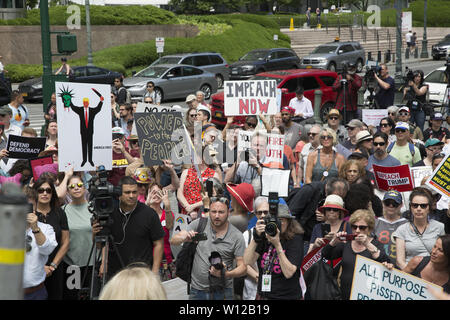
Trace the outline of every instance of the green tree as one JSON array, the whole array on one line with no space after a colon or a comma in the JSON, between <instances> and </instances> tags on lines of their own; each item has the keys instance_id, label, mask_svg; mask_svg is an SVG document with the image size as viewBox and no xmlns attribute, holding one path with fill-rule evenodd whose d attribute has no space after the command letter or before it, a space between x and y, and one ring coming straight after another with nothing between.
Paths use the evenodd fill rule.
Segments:
<instances>
[{"instance_id":1,"label":"green tree","mask_svg":"<svg viewBox=\"0 0 450 320\"><path fill-rule=\"evenodd\" d=\"M367 8L369 4L369 0L345 0L344 3L348 5L352 5L354 6L361 11L367 11Z\"/></svg>"},{"instance_id":2,"label":"green tree","mask_svg":"<svg viewBox=\"0 0 450 320\"><path fill-rule=\"evenodd\" d=\"M32 9L36 7L38 3L38 0L26 0L26 6L28 9Z\"/></svg>"},{"instance_id":3,"label":"green tree","mask_svg":"<svg viewBox=\"0 0 450 320\"><path fill-rule=\"evenodd\" d=\"M174 7L177 13L192 14L200 14L209 13L212 8L216 9L220 6L224 6L232 10L238 9L243 2L243 0L171 0L168 4Z\"/></svg>"}]
</instances>

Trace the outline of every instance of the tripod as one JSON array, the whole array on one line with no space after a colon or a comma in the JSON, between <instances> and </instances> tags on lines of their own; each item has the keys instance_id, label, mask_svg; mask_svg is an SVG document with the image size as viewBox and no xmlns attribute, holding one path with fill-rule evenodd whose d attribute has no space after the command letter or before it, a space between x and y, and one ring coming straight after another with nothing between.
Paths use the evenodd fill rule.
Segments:
<instances>
[{"instance_id":1,"label":"tripod","mask_svg":"<svg viewBox=\"0 0 450 320\"><path fill-rule=\"evenodd\" d=\"M347 124L347 108L346 104L347 92L347 85L348 83L346 79L346 73L342 73L342 78L340 81L341 85L341 89L343 97L343 110L342 108L343 116L343 121L344 125ZM337 103L337 101L339 97L339 94L336 98L335 106Z\"/></svg>"}]
</instances>

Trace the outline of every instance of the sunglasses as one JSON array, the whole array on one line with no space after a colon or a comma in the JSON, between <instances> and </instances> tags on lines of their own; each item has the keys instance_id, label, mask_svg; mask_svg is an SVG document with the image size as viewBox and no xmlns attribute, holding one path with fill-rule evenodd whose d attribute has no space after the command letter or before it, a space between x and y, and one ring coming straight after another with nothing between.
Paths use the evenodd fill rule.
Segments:
<instances>
[{"instance_id":1,"label":"sunglasses","mask_svg":"<svg viewBox=\"0 0 450 320\"><path fill-rule=\"evenodd\" d=\"M375 147L378 146L384 146L385 144L385 142L373 142L373 144Z\"/></svg>"},{"instance_id":2,"label":"sunglasses","mask_svg":"<svg viewBox=\"0 0 450 320\"><path fill-rule=\"evenodd\" d=\"M357 225L351 224L351 226L352 230L356 230L358 229L362 231L364 231L369 227L367 226L361 225Z\"/></svg>"},{"instance_id":3,"label":"sunglasses","mask_svg":"<svg viewBox=\"0 0 450 320\"><path fill-rule=\"evenodd\" d=\"M330 140L333 138L330 136L320 136L320 139L323 140Z\"/></svg>"},{"instance_id":4,"label":"sunglasses","mask_svg":"<svg viewBox=\"0 0 450 320\"><path fill-rule=\"evenodd\" d=\"M392 207L396 208L401 205L396 202L392 200L385 200L387 201L383 201L384 205L388 207Z\"/></svg>"},{"instance_id":5,"label":"sunglasses","mask_svg":"<svg viewBox=\"0 0 450 320\"><path fill-rule=\"evenodd\" d=\"M308 133L308 137L309 136L315 137L318 133L310 133L312 132Z\"/></svg>"},{"instance_id":6,"label":"sunglasses","mask_svg":"<svg viewBox=\"0 0 450 320\"><path fill-rule=\"evenodd\" d=\"M268 215L269 213L269 211L267 210L263 210L259 211L256 211L257 216L258 215L263 215L261 214Z\"/></svg>"},{"instance_id":7,"label":"sunglasses","mask_svg":"<svg viewBox=\"0 0 450 320\"><path fill-rule=\"evenodd\" d=\"M350 131L354 130L356 128L351 127L347 127L347 130Z\"/></svg>"},{"instance_id":8,"label":"sunglasses","mask_svg":"<svg viewBox=\"0 0 450 320\"><path fill-rule=\"evenodd\" d=\"M210 197L211 203L218 202L220 202L226 204L228 207L229 201L227 198L223 197L212 197L211 198Z\"/></svg>"},{"instance_id":9,"label":"sunglasses","mask_svg":"<svg viewBox=\"0 0 450 320\"><path fill-rule=\"evenodd\" d=\"M395 132L398 133L405 133L406 131L406 129L395 129Z\"/></svg>"},{"instance_id":10,"label":"sunglasses","mask_svg":"<svg viewBox=\"0 0 450 320\"><path fill-rule=\"evenodd\" d=\"M383 123L379 125L382 127L386 127L390 126L390 125L386 123Z\"/></svg>"},{"instance_id":11,"label":"sunglasses","mask_svg":"<svg viewBox=\"0 0 450 320\"><path fill-rule=\"evenodd\" d=\"M26 238L26 252L27 252L31 251L32 247L31 244L32 240L31 236L27 235Z\"/></svg>"},{"instance_id":12,"label":"sunglasses","mask_svg":"<svg viewBox=\"0 0 450 320\"><path fill-rule=\"evenodd\" d=\"M256 124L251 123L247 123L246 122L247 126L254 128L256 128Z\"/></svg>"},{"instance_id":13,"label":"sunglasses","mask_svg":"<svg viewBox=\"0 0 450 320\"><path fill-rule=\"evenodd\" d=\"M37 192L40 194L43 194L45 191L47 194L51 194L52 193L52 189L50 188L39 188L38 190L37 188Z\"/></svg>"},{"instance_id":14,"label":"sunglasses","mask_svg":"<svg viewBox=\"0 0 450 320\"><path fill-rule=\"evenodd\" d=\"M341 209L335 208L325 208L325 211L339 212L340 210Z\"/></svg>"},{"instance_id":15,"label":"sunglasses","mask_svg":"<svg viewBox=\"0 0 450 320\"><path fill-rule=\"evenodd\" d=\"M330 120L337 120L340 118L336 117L329 117Z\"/></svg>"},{"instance_id":16,"label":"sunglasses","mask_svg":"<svg viewBox=\"0 0 450 320\"><path fill-rule=\"evenodd\" d=\"M420 208L425 209L430 205L428 203L422 204L415 203L411 203L410 206L415 209L417 209L420 205Z\"/></svg>"},{"instance_id":17,"label":"sunglasses","mask_svg":"<svg viewBox=\"0 0 450 320\"><path fill-rule=\"evenodd\" d=\"M395 113L391 112L389 112L388 115L395 115Z\"/></svg>"},{"instance_id":18,"label":"sunglasses","mask_svg":"<svg viewBox=\"0 0 450 320\"><path fill-rule=\"evenodd\" d=\"M198 114L190 114L189 116L193 118L198 116L196 115Z\"/></svg>"},{"instance_id":19,"label":"sunglasses","mask_svg":"<svg viewBox=\"0 0 450 320\"><path fill-rule=\"evenodd\" d=\"M82 188L84 185L84 183L80 182L76 184L72 184L68 186L70 188L68 189L73 189L78 186L80 188Z\"/></svg>"}]
</instances>

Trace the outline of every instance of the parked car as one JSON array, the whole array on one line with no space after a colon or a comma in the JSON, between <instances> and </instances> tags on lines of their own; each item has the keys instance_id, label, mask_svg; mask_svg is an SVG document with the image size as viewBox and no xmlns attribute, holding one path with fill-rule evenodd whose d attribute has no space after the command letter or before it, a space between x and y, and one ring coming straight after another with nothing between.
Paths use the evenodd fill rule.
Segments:
<instances>
[{"instance_id":1,"label":"parked car","mask_svg":"<svg viewBox=\"0 0 450 320\"><path fill-rule=\"evenodd\" d=\"M268 71L299 68L300 64L300 59L292 49L286 48L276 48L272 49L259 49L248 52L236 62L230 65L230 80L244 80L249 78L256 74Z\"/></svg>"},{"instance_id":2,"label":"parked car","mask_svg":"<svg viewBox=\"0 0 450 320\"><path fill-rule=\"evenodd\" d=\"M154 61L151 65L168 64L182 64L195 66L201 69L214 74L216 78L218 87L219 88L223 87L223 82L229 79L229 67L226 61L219 53L209 52L204 52L202 53L189 53L169 55L164 56Z\"/></svg>"},{"instance_id":3,"label":"parked car","mask_svg":"<svg viewBox=\"0 0 450 320\"><path fill-rule=\"evenodd\" d=\"M432 56L434 60L438 60L443 57L447 57L448 52L447 54L449 47L450 49L450 34L447 34L442 40L436 44L432 46Z\"/></svg>"},{"instance_id":4,"label":"parked car","mask_svg":"<svg viewBox=\"0 0 450 320\"><path fill-rule=\"evenodd\" d=\"M429 85L429 102L436 104L442 104L443 103L448 82L446 77L445 72L446 67L441 67L432 71L424 77L424 83Z\"/></svg>"},{"instance_id":5,"label":"parked car","mask_svg":"<svg viewBox=\"0 0 450 320\"><path fill-rule=\"evenodd\" d=\"M320 45L313 50L309 55L303 57L301 63L301 68L314 68L327 69L331 71L335 71L342 70L343 63L347 62L347 63L351 62L356 64L357 68L357 72L361 72L365 63L365 51L359 43L355 41L350 41L348 42L332 42Z\"/></svg>"},{"instance_id":6,"label":"parked car","mask_svg":"<svg viewBox=\"0 0 450 320\"><path fill-rule=\"evenodd\" d=\"M9 82L9 78L6 78L6 81L4 81L0 80L0 106L2 106L8 104L11 100L11 94L12 90L10 80Z\"/></svg>"},{"instance_id":7,"label":"parked car","mask_svg":"<svg viewBox=\"0 0 450 320\"><path fill-rule=\"evenodd\" d=\"M295 91L301 86L305 89L304 94L314 105L314 93L317 88L323 92L322 97L320 113L321 119L325 122L326 116L331 108L333 108L336 100L336 93L332 88L333 83L337 77L337 73L332 71L316 69L290 69L292 70L279 71L260 73L250 78L250 80L276 80L277 84L277 88L280 88L282 93L281 106L288 105L291 99L296 97ZM224 111L224 94L221 92L212 96L212 123L222 128L226 125L226 117ZM234 122L240 125L244 125L245 117L234 117Z\"/></svg>"},{"instance_id":8,"label":"parked car","mask_svg":"<svg viewBox=\"0 0 450 320\"><path fill-rule=\"evenodd\" d=\"M155 89L161 96L161 100L167 100L180 98L185 99L187 95L192 94L199 90L205 92L205 99L209 99L212 93L217 92L217 83L215 74L206 71L190 65L170 64L162 64L158 65L150 66L129 77L124 79L123 84L130 93L133 100L141 100L146 91L146 83L151 80L155 83Z\"/></svg>"},{"instance_id":9,"label":"parked car","mask_svg":"<svg viewBox=\"0 0 450 320\"><path fill-rule=\"evenodd\" d=\"M114 85L114 79L122 76L122 74L117 72L94 66L76 66L72 68L73 74L69 76L69 82L92 83L107 84ZM30 101L42 101L43 94L42 89L42 76L37 78L29 79L19 84L19 90L23 95L25 100Z\"/></svg>"}]
</instances>

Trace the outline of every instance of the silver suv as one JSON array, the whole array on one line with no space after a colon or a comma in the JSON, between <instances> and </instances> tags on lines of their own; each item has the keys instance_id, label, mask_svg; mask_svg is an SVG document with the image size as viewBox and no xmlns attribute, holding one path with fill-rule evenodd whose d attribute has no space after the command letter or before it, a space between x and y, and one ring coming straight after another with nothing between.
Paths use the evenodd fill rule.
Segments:
<instances>
[{"instance_id":1,"label":"silver suv","mask_svg":"<svg viewBox=\"0 0 450 320\"><path fill-rule=\"evenodd\" d=\"M301 64L301 68L319 68L334 71L342 70L343 63L355 63L357 67L357 72L361 72L365 63L365 52L361 45L357 42L352 41L346 42L341 42L332 42L321 45L317 47L308 55L302 58Z\"/></svg>"},{"instance_id":2,"label":"silver suv","mask_svg":"<svg viewBox=\"0 0 450 320\"><path fill-rule=\"evenodd\" d=\"M209 52L204 52L202 53L189 53L169 55L164 56L154 61L151 65L152 66L160 64L179 64L192 65L211 73L214 74L217 82L218 88L223 87L224 80L229 80L229 67L226 61L219 53Z\"/></svg>"}]
</instances>

